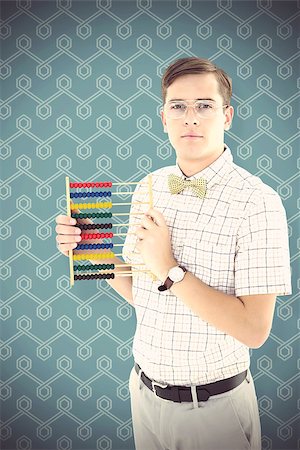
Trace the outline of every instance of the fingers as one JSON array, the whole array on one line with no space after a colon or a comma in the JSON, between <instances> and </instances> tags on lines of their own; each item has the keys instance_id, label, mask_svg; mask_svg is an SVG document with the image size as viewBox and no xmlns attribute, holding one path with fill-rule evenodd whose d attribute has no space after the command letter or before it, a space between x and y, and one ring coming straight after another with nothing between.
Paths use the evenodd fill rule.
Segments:
<instances>
[{"instance_id":1,"label":"fingers","mask_svg":"<svg viewBox=\"0 0 300 450\"><path fill-rule=\"evenodd\" d=\"M77 234L78 235L67 235L59 234L56 236L56 240L58 244L76 244L81 241L81 236Z\"/></svg>"},{"instance_id":2,"label":"fingers","mask_svg":"<svg viewBox=\"0 0 300 450\"><path fill-rule=\"evenodd\" d=\"M144 215L141 221L142 228L143 227L147 229L149 229L154 226L155 226L155 224L153 220L148 215Z\"/></svg>"},{"instance_id":3,"label":"fingers","mask_svg":"<svg viewBox=\"0 0 300 450\"><path fill-rule=\"evenodd\" d=\"M62 215L60 215L56 217L56 222L57 224L66 225L75 225L76 223L76 219L72 218L68 216Z\"/></svg>"},{"instance_id":4,"label":"fingers","mask_svg":"<svg viewBox=\"0 0 300 450\"><path fill-rule=\"evenodd\" d=\"M56 237L56 241L58 245L60 252L67 256L69 251L76 249L77 245L81 240L81 228L73 226L76 224L76 220L68 216L63 215L59 215L56 219L57 224L55 229L57 234Z\"/></svg>"},{"instance_id":5,"label":"fingers","mask_svg":"<svg viewBox=\"0 0 300 450\"><path fill-rule=\"evenodd\" d=\"M135 235L136 233L137 238L141 240L145 238L146 231L145 228L142 227L138 227L136 230L136 231Z\"/></svg>"},{"instance_id":6,"label":"fingers","mask_svg":"<svg viewBox=\"0 0 300 450\"><path fill-rule=\"evenodd\" d=\"M78 227L66 225L63 225L59 224L58 226L57 224L55 230L57 234L64 235L70 235L72 236L81 234L81 229Z\"/></svg>"},{"instance_id":7,"label":"fingers","mask_svg":"<svg viewBox=\"0 0 300 450\"><path fill-rule=\"evenodd\" d=\"M166 224L163 214L158 211L157 209L151 208L146 212L146 216L148 216L159 226L165 226Z\"/></svg>"},{"instance_id":8,"label":"fingers","mask_svg":"<svg viewBox=\"0 0 300 450\"><path fill-rule=\"evenodd\" d=\"M71 234L73 235L65 234L57 234L56 239L57 245L58 243L58 248L63 254L68 255L68 251L70 250L74 250L77 246L77 244L81 241L81 237L79 233L75 234ZM74 227L64 227L67 228L76 228ZM80 232L81 230L77 228Z\"/></svg>"}]
</instances>

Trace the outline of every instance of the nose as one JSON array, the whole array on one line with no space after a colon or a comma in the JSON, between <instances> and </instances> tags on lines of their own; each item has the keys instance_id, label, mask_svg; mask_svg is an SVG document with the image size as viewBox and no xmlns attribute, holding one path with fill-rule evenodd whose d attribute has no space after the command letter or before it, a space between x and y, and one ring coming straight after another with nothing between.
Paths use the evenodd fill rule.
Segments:
<instances>
[{"instance_id":1,"label":"nose","mask_svg":"<svg viewBox=\"0 0 300 450\"><path fill-rule=\"evenodd\" d=\"M198 125L199 123L199 119L197 115L193 106L189 105L186 110L184 118L186 126L192 123L195 125ZM193 112L191 113L190 114L190 109Z\"/></svg>"}]
</instances>

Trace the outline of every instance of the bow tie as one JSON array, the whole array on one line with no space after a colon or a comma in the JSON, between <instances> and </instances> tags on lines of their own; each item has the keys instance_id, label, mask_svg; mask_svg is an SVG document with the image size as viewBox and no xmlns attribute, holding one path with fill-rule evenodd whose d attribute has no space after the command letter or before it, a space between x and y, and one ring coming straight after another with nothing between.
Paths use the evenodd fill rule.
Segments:
<instances>
[{"instance_id":1,"label":"bow tie","mask_svg":"<svg viewBox=\"0 0 300 450\"><path fill-rule=\"evenodd\" d=\"M168 174L168 184L171 194L177 194L181 192L186 188L191 188L195 195L196 194L199 198L204 198L206 194L206 189L207 183L205 179L201 178L193 180L185 180L181 177L174 174L170 174L169 176Z\"/></svg>"}]
</instances>

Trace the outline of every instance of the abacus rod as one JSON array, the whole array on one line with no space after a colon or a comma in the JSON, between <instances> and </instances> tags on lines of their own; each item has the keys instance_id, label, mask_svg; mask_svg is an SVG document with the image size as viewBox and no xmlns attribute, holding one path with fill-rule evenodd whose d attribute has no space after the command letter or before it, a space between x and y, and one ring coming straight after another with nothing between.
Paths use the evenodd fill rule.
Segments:
<instances>
[{"instance_id":1,"label":"abacus rod","mask_svg":"<svg viewBox=\"0 0 300 450\"><path fill-rule=\"evenodd\" d=\"M111 192L111 195L125 195L134 194L134 191L129 191L131 192ZM143 191L139 192L139 194L145 194L148 192L144 192Z\"/></svg>"},{"instance_id":2,"label":"abacus rod","mask_svg":"<svg viewBox=\"0 0 300 450\"><path fill-rule=\"evenodd\" d=\"M119 267L130 266L128 267L132 266L132 264L126 263L122 264L119 264L115 265L115 268ZM134 266L143 266L146 264L142 263L138 263L134 264Z\"/></svg>"},{"instance_id":3,"label":"abacus rod","mask_svg":"<svg viewBox=\"0 0 300 450\"><path fill-rule=\"evenodd\" d=\"M124 226L138 226L141 224L132 224L128 223L124 223L122 224L113 224L111 225L117 227Z\"/></svg>"},{"instance_id":4,"label":"abacus rod","mask_svg":"<svg viewBox=\"0 0 300 450\"><path fill-rule=\"evenodd\" d=\"M113 216L120 216L135 215L133 216L138 215L144 215L144 213L142 212L138 213L140 212L131 213L129 212L126 212L122 213L112 213ZM91 218L89 217L95 218L93 217L92 216L93 213L90 214L86 214L88 215L85 217L80 217L83 218ZM85 214L87 213L82 213Z\"/></svg>"},{"instance_id":5,"label":"abacus rod","mask_svg":"<svg viewBox=\"0 0 300 450\"><path fill-rule=\"evenodd\" d=\"M131 272L125 273L120 272L115 275L117 276L125 277L128 276L133 276L136 274L134 273L129 273ZM150 274L150 271L149 272Z\"/></svg>"},{"instance_id":6,"label":"abacus rod","mask_svg":"<svg viewBox=\"0 0 300 450\"><path fill-rule=\"evenodd\" d=\"M87 234L95 234L95 231L93 232L92 230L109 230L112 228L100 228L94 227L96 228L82 228L83 232ZM140 226L140 224L138 223L124 223L122 224L111 224L112 227L122 227L124 226L129 227ZM109 233L109 231L103 231L100 233ZM88 224L78 224L81 226L86 225L90 225ZM102 225L100 224L89 224L92 225ZM113 233L114 236L117 236L118 234ZM98 233L99 235L99 232Z\"/></svg>"},{"instance_id":7,"label":"abacus rod","mask_svg":"<svg viewBox=\"0 0 300 450\"><path fill-rule=\"evenodd\" d=\"M152 175L151 172L148 176L148 180L149 198L150 208L153 208L153 197L152 180ZM157 279L157 277L153 274L151 272L151 274L153 281L156 281Z\"/></svg>"},{"instance_id":8,"label":"abacus rod","mask_svg":"<svg viewBox=\"0 0 300 450\"><path fill-rule=\"evenodd\" d=\"M111 192L111 195L125 195L134 194L134 192L132 191L128 191L130 192ZM75 198L87 198L85 197L72 197ZM144 194L148 192L140 192L140 194ZM99 197L101 198L105 198L106 199L110 197ZM90 198L89 196L88 198Z\"/></svg>"},{"instance_id":9,"label":"abacus rod","mask_svg":"<svg viewBox=\"0 0 300 450\"><path fill-rule=\"evenodd\" d=\"M138 226L141 224L137 223L131 223L127 222L129 223L116 224L112 224L111 223L112 227L129 226ZM86 229L86 233L88 230L92 230L94 228L89 228L91 229ZM92 225L102 225L100 224L89 224ZM82 224L85 225L90 225L88 224ZM108 229L107 227L106 230L108 230ZM110 231L106 231L108 232Z\"/></svg>"},{"instance_id":10,"label":"abacus rod","mask_svg":"<svg viewBox=\"0 0 300 450\"><path fill-rule=\"evenodd\" d=\"M126 274L120 273L118 273L114 275L114 278L119 277L131 277L136 276L136 274L128 273L129 274L125 273ZM82 275L99 275L97 274L79 274ZM80 281L80 279L77 280Z\"/></svg>"},{"instance_id":11,"label":"abacus rod","mask_svg":"<svg viewBox=\"0 0 300 450\"><path fill-rule=\"evenodd\" d=\"M123 274L127 274L143 272L150 273L150 270L146 269L140 269L136 270L124 271L104 270L101 270L101 274L113 273L117 274L121 273ZM86 272L80 272L79 274L83 275L87 274L91 275L100 273L98 272L90 272L84 273Z\"/></svg>"},{"instance_id":12,"label":"abacus rod","mask_svg":"<svg viewBox=\"0 0 300 450\"><path fill-rule=\"evenodd\" d=\"M125 213L113 213L114 216L118 216L129 215L144 215L144 213L140 212L142 213L135 212L137 213L132 213L129 212Z\"/></svg>"},{"instance_id":13,"label":"abacus rod","mask_svg":"<svg viewBox=\"0 0 300 450\"><path fill-rule=\"evenodd\" d=\"M82 209L94 209L99 207L96 205L100 204L104 204L105 205L103 208L103 209L107 209L111 208L115 206L121 206L136 205L149 204L149 202L135 202L131 203L132 202L119 203L107 202L109 201L105 202L100 202L96 203L95 202L95 206L85 207L84 206L89 204L91 202L80 203L72 204L72 210L75 209L84 208ZM107 203L109 203L109 206L107 206Z\"/></svg>"},{"instance_id":14,"label":"abacus rod","mask_svg":"<svg viewBox=\"0 0 300 450\"><path fill-rule=\"evenodd\" d=\"M114 182L113 181L112 186L116 186L133 185L139 185L137 184L143 185L147 185L147 182L138 181L136 182ZM82 185L84 183L80 182L70 182L73 183L77 183ZM100 188L107 188L107 186L103 186ZM94 187L101 187L99 186L92 186ZM92 187L90 186L85 186L86 187ZM92 183L90 182L85 182L88 183ZM80 187L84 187L84 186L80 186Z\"/></svg>"},{"instance_id":15,"label":"abacus rod","mask_svg":"<svg viewBox=\"0 0 300 450\"><path fill-rule=\"evenodd\" d=\"M129 202L127 203L113 203L112 207L113 206L120 206L127 205L125 206L130 205L134 205L149 204L149 202L132 202L134 203Z\"/></svg>"},{"instance_id":16,"label":"abacus rod","mask_svg":"<svg viewBox=\"0 0 300 450\"><path fill-rule=\"evenodd\" d=\"M66 176L66 192L67 212L67 216L70 217L71 217L71 208L70 191L70 187L69 178L70 177ZM72 287L74 284L74 278L73 259L73 252L71 248L69 251L69 257L70 277L70 286Z\"/></svg>"},{"instance_id":17,"label":"abacus rod","mask_svg":"<svg viewBox=\"0 0 300 450\"><path fill-rule=\"evenodd\" d=\"M142 182L138 181L140 182L126 182L112 183L112 185L138 185L136 184L145 185L146 183L147 182Z\"/></svg>"},{"instance_id":18,"label":"abacus rod","mask_svg":"<svg viewBox=\"0 0 300 450\"><path fill-rule=\"evenodd\" d=\"M149 196L149 200L150 208L153 208L153 198L152 181L152 174L149 174L148 176L148 180Z\"/></svg>"}]
</instances>

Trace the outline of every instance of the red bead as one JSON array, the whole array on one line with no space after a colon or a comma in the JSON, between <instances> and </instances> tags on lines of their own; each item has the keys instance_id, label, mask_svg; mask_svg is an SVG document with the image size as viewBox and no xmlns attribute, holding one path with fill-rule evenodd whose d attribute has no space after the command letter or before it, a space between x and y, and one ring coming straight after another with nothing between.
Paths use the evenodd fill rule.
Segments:
<instances>
[{"instance_id":1,"label":"red bead","mask_svg":"<svg viewBox=\"0 0 300 450\"><path fill-rule=\"evenodd\" d=\"M102 188L104 184L105 183L101 182L98 184L100 185L98 186Z\"/></svg>"},{"instance_id":2,"label":"red bead","mask_svg":"<svg viewBox=\"0 0 300 450\"><path fill-rule=\"evenodd\" d=\"M112 182L109 182L108 185L108 187L112 187Z\"/></svg>"}]
</instances>

